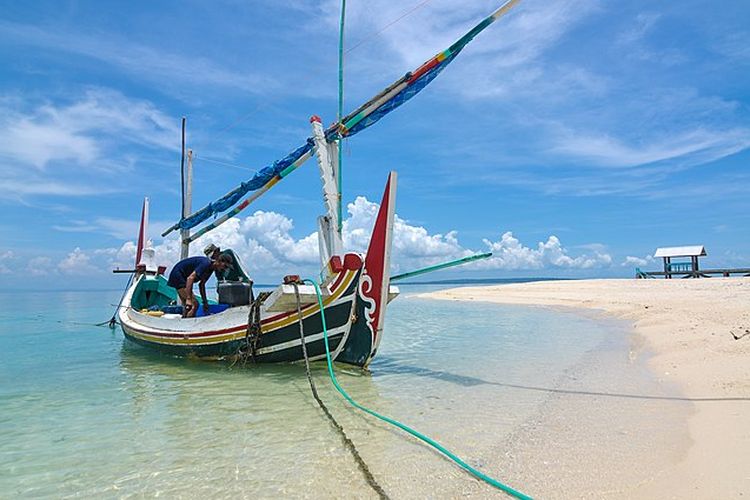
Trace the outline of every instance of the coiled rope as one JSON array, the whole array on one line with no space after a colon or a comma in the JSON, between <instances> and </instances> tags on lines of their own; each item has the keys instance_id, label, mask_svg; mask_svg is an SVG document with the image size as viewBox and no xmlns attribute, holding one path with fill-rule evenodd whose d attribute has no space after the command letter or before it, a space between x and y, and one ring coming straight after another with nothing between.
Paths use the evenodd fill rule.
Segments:
<instances>
[{"instance_id":1,"label":"coiled rope","mask_svg":"<svg viewBox=\"0 0 750 500\"><path fill-rule=\"evenodd\" d=\"M494 487L499 489L514 497L525 500L532 498L520 492L486 475L472 467L439 443L398 421L389 417L382 415L356 402L339 384L333 369L328 340L328 335L321 292L317 283L312 280L307 279L303 282L312 284L316 291L321 317L329 376L334 386L341 395L353 406L383 421L395 426L428 444L442 453L471 474Z\"/></svg>"}]
</instances>

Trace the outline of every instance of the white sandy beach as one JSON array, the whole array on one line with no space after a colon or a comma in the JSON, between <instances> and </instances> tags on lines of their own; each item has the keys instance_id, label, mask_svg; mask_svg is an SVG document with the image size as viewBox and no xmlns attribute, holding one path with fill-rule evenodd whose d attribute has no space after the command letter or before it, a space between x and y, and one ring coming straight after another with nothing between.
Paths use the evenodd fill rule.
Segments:
<instances>
[{"instance_id":1,"label":"white sandy beach","mask_svg":"<svg viewBox=\"0 0 750 500\"><path fill-rule=\"evenodd\" d=\"M712 278L708 279L638 280L633 279L607 280L553 281L450 289L429 294L430 299L469 300L499 303L594 309L632 323L634 328L633 346L643 345L653 354L648 363L658 380L678 385L686 397L694 399L688 422L690 442L686 449L658 471L652 471L629 489L610 496L629 498L737 498L750 496L750 346L750 278ZM593 497L592 492L580 492L582 496ZM703 398L718 398L712 401L699 401Z\"/></svg>"}]
</instances>

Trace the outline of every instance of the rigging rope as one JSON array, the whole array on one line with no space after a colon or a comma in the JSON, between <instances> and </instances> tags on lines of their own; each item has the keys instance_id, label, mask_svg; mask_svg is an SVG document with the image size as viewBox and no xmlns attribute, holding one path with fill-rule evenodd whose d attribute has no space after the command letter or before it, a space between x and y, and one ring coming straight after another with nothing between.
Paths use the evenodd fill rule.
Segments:
<instances>
[{"instance_id":1,"label":"rigging rope","mask_svg":"<svg viewBox=\"0 0 750 500\"><path fill-rule=\"evenodd\" d=\"M300 297L299 295L298 282L293 282L300 330L300 339L305 365L306 373L314 398L329 420L331 424L339 433L345 445L351 453L365 477L368 484L378 495L382 499L390 498L377 482L366 463L362 458L351 439L347 436L342 426L338 423L320 397L310 371L309 359L306 347ZM326 350L328 349L327 340L326 341Z\"/></svg>"},{"instance_id":2,"label":"rigging rope","mask_svg":"<svg viewBox=\"0 0 750 500\"><path fill-rule=\"evenodd\" d=\"M390 22L385 25L378 30L366 36L356 43L344 53L347 54L366 42L385 31L390 27L417 10L421 8L432 0L423 0L422 2L416 5L397 18Z\"/></svg>"},{"instance_id":3,"label":"rigging rope","mask_svg":"<svg viewBox=\"0 0 750 500\"><path fill-rule=\"evenodd\" d=\"M124 298L129 289L135 275L135 273L131 273L123 292L110 320L94 325L95 326L107 326L111 329L114 329L118 322L116 318L118 312Z\"/></svg>"},{"instance_id":4,"label":"rigging rope","mask_svg":"<svg viewBox=\"0 0 750 500\"><path fill-rule=\"evenodd\" d=\"M475 469L444 447L441 444L396 420L378 413L358 403L340 386L334 373L332 363L328 341L328 335L321 292L318 285L315 281L307 279L303 281L312 284L316 291L321 317L329 376L336 390L353 406L383 421L395 426L428 444L449 458L458 465L476 477L489 484L517 498L524 500L530 500L531 497L512 488Z\"/></svg>"},{"instance_id":5,"label":"rigging rope","mask_svg":"<svg viewBox=\"0 0 750 500\"><path fill-rule=\"evenodd\" d=\"M348 54L372 39L378 36L389 28L421 8L432 0L424 0L416 5L382 27L366 36L344 52L344 54ZM219 130L209 137L206 142L214 140L244 122L260 110L281 99L282 95L274 98L266 98L247 113ZM297 79L297 83L305 83L323 72L321 65L310 69L302 76Z\"/></svg>"},{"instance_id":6,"label":"rigging rope","mask_svg":"<svg viewBox=\"0 0 750 500\"><path fill-rule=\"evenodd\" d=\"M253 168L223 161L205 157L205 156L194 154L193 158L195 160L208 162L220 165L234 168L239 169L245 171L249 171L255 173L259 171Z\"/></svg>"}]
</instances>

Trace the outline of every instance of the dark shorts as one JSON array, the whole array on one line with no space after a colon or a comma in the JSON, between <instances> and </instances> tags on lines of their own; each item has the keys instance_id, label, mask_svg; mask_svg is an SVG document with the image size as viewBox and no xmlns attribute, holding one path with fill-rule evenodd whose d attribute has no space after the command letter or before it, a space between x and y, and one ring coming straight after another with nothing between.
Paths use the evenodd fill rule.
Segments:
<instances>
[{"instance_id":1,"label":"dark shorts","mask_svg":"<svg viewBox=\"0 0 750 500\"><path fill-rule=\"evenodd\" d=\"M181 276L179 272L171 272L167 284L169 286L178 290L182 288L185 288L186 284L186 280Z\"/></svg>"}]
</instances>

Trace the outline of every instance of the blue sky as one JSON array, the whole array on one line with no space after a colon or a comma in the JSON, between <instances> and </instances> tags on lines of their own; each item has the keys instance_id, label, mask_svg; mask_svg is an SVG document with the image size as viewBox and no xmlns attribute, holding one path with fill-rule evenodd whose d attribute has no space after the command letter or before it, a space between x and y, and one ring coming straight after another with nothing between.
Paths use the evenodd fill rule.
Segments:
<instances>
[{"instance_id":1,"label":"blue sky","mask_svg":"<svg viewBox=\"0 0 750 500\"><path fill-rule=\"evenodd\" d=\"M750 170L750 3L738 1L630 2L524 0L507 16L488 28L421 94L375 126L345 142L346 243L353 249L363 251L388 170L399 171L394 270L403 271L492 248L495 259L434 277L633 276L633 267L659 268L647 258L658 245L705 244L709 253L704 266L750 266L750 204L747 192ZM327 124L336 118L338 2L64 2L4 2L0 3L0 282L14 286L79 286L116 286L120 279L108 273L112 266L129 266L142 196L151 197L151 236L161 260L171 263L177 255L177 241L158 236L179 214L179 126L181 115L188 118L188 144L196 153L194 207L203 206L302 143L309 134L308 116L318 113ZM350 110L449 44L498 6L495 1L347 2L345 109ZM315 216L323 211L316 166L310 161L239 217L199 243L215 242L238 249L257 281L274 282L287 273L316 274Z\"/></svg>"}]
</instances>

